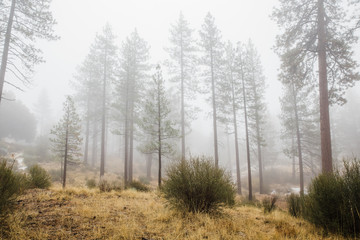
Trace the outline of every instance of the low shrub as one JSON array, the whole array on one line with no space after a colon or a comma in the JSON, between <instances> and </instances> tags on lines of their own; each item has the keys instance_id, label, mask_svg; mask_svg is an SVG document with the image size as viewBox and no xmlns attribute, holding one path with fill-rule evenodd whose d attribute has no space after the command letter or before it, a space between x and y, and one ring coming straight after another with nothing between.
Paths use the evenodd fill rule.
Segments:
<instances>
[{"instance_id":1,"label":"low shrub","mask_svg":"<svg viewBox=\"0 0 360 240\"><path fill-rule=\"evenodd\" d=\"M91 189L98 187L97 186L96 181L93 177L92 179L87 179L86 182L86 186Z\"/></svg>"},{"instance_id":2,"label":"low shrub","mask_svg":"<svg viewBox=\"0 0 360 240\"><path fill-rule=\"evenodd\" d=\"M167 170L167 178L162 186L161 191L164 197L174 208L191 212L210 212L218 210L221 205L233 205L235 202L235 189L230 176L223 169L215 167L214 162L207 158L203 157L198 157L196 158L192 158L187 161L181 161L173 163Z\"/></svg>"},{"instance_id":3,"label":"low shrub","mask_svg":"<svg viewBox=\"0 0 360 240\"><path fill-rule=\"evenodd\" d=\"M302 210L303 200L299 195L292 193L292 194L288 196L286 200L287 202L288 211L291 216L296 217L300 217L302 214Z\"/></svg>"},{"instance_id":4,"label":"low shrub","mask_svg":"<svg viewBox=\"0 0 360 240\"><path fill-rule=\"evenodd\" d=\"M344 162L344 170L341 172L337 172L330 174L321 174L311 182L308 195L304 199L304 209L303 214L304 218L316 225L322 227L326 230L332 232L340 233L346 236L359 236L360 232L360 168L360 164L358 160L355 159L349 162Z\"/></svg>"},{"instance_id":5,"label":"low shrub","mask_svg":"<svg viewBox=\"0 0 360 240\"><path fill-rule=\"evenodd\" d=\"M7 160L1 158L0 163L0 223L2 222L2 218L6 217L10 213L15 199L20 194L23 187L23 178L22 180L23 175L16 174L13 170L13 164L9 164ZM1 228L1 223L0 226Z\"/></svg>"},{"instance_id":6,"label":"low shrub","mask_svg":"<svg viewBox=\"0 0 360 240\"><path fill-rule=\"evenodd\" d=\"M150 191L150 188L146 185L139 181L133 181L129 183L127 187L128 188L132 188L138 191L146 192Z\"/></svg>"},{"instance_id":7,"label":"low shrub","mask_svg":"<svg viewBox=\"0 0 360 240\"><path fill-rule=\"evenodd\" d=\"M50 187L51 185L51 177L46 171L46 170L38 165L34 165L30 167L29 172L29 178L28 176L29 186L31 188L37 188L46 189Z\"/></svg>"},{"instance_id":8,"label":"low shrub","mask_svg":"<svg viewBox=\"0 0 360 240\"><path fill-rule=\"evenodd\" d=\"M269 213L273 211L274 209L275 211L276 206L277 205L275 205L278 199L279 198L275 195L272 195L272 196L264 198L262 202L262 205L264 209L264 213Z\"/></svg>"},{"instance_id":9,"label":"low shrub","mask_svg":"<svg viewBox=\"0 0 360 240\"><path fill-rule=\"evenodd\" d=\"M100 181L98 185L99 187L100 192L111 192L112 190L117 191L121 191L121 185L119 183L115 182L111 182L111 183L106 180L105 181L104 179Z\"/></svg>"}]
</instances>

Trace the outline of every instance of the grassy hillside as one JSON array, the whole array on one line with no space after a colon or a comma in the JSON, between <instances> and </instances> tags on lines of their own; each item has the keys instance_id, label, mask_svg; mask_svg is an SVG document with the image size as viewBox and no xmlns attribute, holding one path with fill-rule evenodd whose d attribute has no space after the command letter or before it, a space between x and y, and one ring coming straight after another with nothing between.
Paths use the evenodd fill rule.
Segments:
<instances>
[{"instance_id":1,"label":"grassy hillside","mask_svg":"<svg viewBox=\"0 0 360 240\"><path fill-rule=\"evenodd\" d=\"M262 209L252 206L245 206L238 203L235 207L223 209L223 213L215 215L201 214L180 214L169 209L164 201L157 192L141 193L134 190L127 190L120 192L101 193L97 190L89 190L85 188L69 188L64 190L56 186L48 190L29 190L18 199L15 213L9 218L9 239L149 239L279 239L343 239L334 235L324 235L321 230L317 229L303 220L296 219L290 216L285 211L277 210L269 214L264 214Z\"/></svg>"}]
</instances>

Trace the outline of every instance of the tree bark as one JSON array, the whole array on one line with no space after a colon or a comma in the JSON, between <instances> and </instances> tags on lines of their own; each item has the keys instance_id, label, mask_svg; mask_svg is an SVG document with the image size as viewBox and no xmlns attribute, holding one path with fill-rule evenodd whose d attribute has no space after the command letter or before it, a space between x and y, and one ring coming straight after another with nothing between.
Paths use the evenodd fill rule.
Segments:
<instances>
[{"instance_id":1,"label":"tree bark","mask_svg":"<svg viewBox=\"0 0 360 240\"><path fill-rule=\"evenodd\" d=\"M92 146L92 162L91 164L93 168L95 165L96 160L97 156L97 141L98 143L97 136L97 122L95 118L93 121L93 134L92 139L93 137Z\"/></svg>"},{"instance_id":2,"label":"tree bark","mask_svg":"<svg viewBox=\"0 0 360 240\"><path fill-rule=\"evenodd\" d=\"M84 164L88 164L88 159L89 143L90 125L90 118L89 114L90 110L90 103L89 105L90 100L90 96L88 96L87 103L87 108L86 125L85 142L84 159Z\"/></svg>"},{"instance_id":3,"label":"tree bark","mask_svg":"<svg viewBox=\"0 0 360 240\"><path fill-rule=\"evenodd\" d=\"M326 50L326 31L324 7L324 0L318 0L318 54L319 76L319 81L320 103L320 119L321 141L321 148L322 170L323 173L330 173L333 171L332 166L332 160L331 139L330 126L329 109L328 88L327 73Z\"/></svg>"},{"instance_id":4,"label":"tree bark","mask_svg":"<svg viewBox=\"0 0 360 240\"><path fill-rule=\"evenodd\" d=\"M185 125L184 100L184 75L183 50L183 43L182 32L181 34L181 50L180 48L181 54L180 64L181 70L181 132L182 150L182 160L185 160Z\"/></svg>"},{"instance_id":5,"label":"tree bark","mask_svg":"<svg viewBox=\"0 0 360 240\"><path fill-rule=\"evenodd\" d=\"M106 85L107 65L107 54L105 51L104 67L103 86L102 106L102 121L101 140L101 150L100 169L100 179L104 176L105 170L105 141L106 121ZM107 51L107 49L104 50Z\"/></svg>"},{"instance_id":6,"label":"tree bark","mask_svg":"<svg viewBox=\"0 0 360 240\"><path fill-rule=\"evenodd\" d=\"M296 178L295 171L295 147L294 138L292 135L292 149L291 147L292 153L292 178L295 183L295 176Z\"/></svg>"},{"instance_id":7,"label":"tree bark","mask_svg":"<svg viewBox=\"0 0 360 240\"><path fill-rule=\"evenodd\" d=\"M159 189L161 186L161 173L162 153L162 149L161 134L162 136L161 127L161 115L160 92L160 85L158 82L158 90L157 88L158 97L157 101L158 105L158 145L159 143L158 150L158 158L159 162L158 177L158 183Z\"/></svg>"},{"instance_id":8,"label":"tree bark","mask_svg":"<svg viewBox=\"0 0 360 240\"><path fill-rule=\"evenodd\" d=\"M303 195L304 193L304 186L303 167L302 151L301 140L299 124L299 121L297 105L297 99L295 90L294 83L290 83L292 84L292 88L294 105L295 122L296 126L296 132L298 151L299 166L300 184L300 195Z\"/></svg>"},{"instance_id":9,"label":"tree bark","mask_svg":"<svg viewBox=\"0 0 360 240\"><path fill-rule=\"evenodd\" d=\"M244 80L244 76L242 76L242 81L243 95L244 113L245 124L246 142L247 156L248 172L248 176L249 194L249 201L252 201L252 183L251 170L250 151L249 142L248 125L247 108L246 97L246 93Z\"/></svg>"},{"instance_id":10,"label":"tree bark","mask_svg":"<svg viewBox=\"0 0 360 240\"><path fill-rule=\"evenodd\" d=\"M2 57L0 72L0 103L2 99L3 85L4 87L6 69L7 67L8 55L10 43L12 27L15 10L16 0L12 0L12 2L10 10L9 18L6 31L4 45Z\"/></svg>"},{"instance_id":11,"label":"tree bark","mask_svg":"<svg viewBox=\"0 0 360 240\"><path fill-rule=\"evenodd\" d=\"M211 47L210 51L210 55L211 61L210 65L211 75L212 93L212 98L213 116L213 124L214 138L214 142L215 166L217 169L219 164L218 151L218 146L217 127L217 120L216 101L215 84L214 67L213 51Z\"/></svg>"},{"instance_id":12,"label":"tree bark","mask_svg":"<svg viewBox=\"0 0 360 240\"><path fill-rule=\"evenodd\" d=\"M129 174L128 179L129 177L129 182L132 182L133 180L133 154L134 136L134 111L133 102L132 105L130 115L130 122L129 145L129 171L128 169L129 173L127 174Z\"/></svg>"},{"instance_id":13,"label":"tree bark","mask_svg":"<svg viewBox=\"0 0 360 240\"><path fill-rule=\"evenodd\" d=\"M235 137L235 144L236 162L236 166L237 184L237 193L241 195L242 194L241 185L240 165L239 151L238 142L237 121L237 117L235 100L235 96L233 79L231 79L232 83L232 98L233 116L233 121Z\"/></svg>"},{"instance_id":14,"label":"tree bark","mask_svg":"<svg viewBox=\"0 0 360 240\"><path fill-rule=\"evenodd\" d=\"M63 177L63 183L62 187L65 188L66 184L67 165L68 151L68 142L69 126L69 121L70 121L68 117L67 122L68 122L66 128L65 145L65 149L64 162L64 166L63 170L64 168Z\"/></svg>"},{"instance_id":15,"label":"tree bark","mask_svg":"<svg viewBox=\"0 0 360 240\"><path fill-rule=\"evenodd\" d=\"M263 166L261 150L261 146L260 129L260 122L258 110L259 109L255 108L255 112L256 128L257 148L258 154L259 172L259 186L260 194L264 194L263 183ZM257 98L258 98L255 84L254 82L253 89L255 98L255 102ZM253 77L253 81L255 81L254 76Z\"/></svg>"}]
</instances>

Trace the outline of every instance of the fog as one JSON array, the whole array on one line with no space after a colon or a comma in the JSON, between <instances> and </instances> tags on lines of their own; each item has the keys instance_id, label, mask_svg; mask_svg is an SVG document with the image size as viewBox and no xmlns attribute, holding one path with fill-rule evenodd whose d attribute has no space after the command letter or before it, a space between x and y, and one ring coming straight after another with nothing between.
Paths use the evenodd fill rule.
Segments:
<instances>
[{"instance_id":1,"label":"fog","mask_svg":"<svg viewBox=\"0 0 360 240\"><path fill-rule=\"evenodd\" d=\"M55 41L38 40L36 44L42 51L45 62L36 66L30 83L21 91L5 84L4 92L24 104L36 118L36 132L32 133L23 142L39 142L42 136L49 138L50 129L56 124L63 115L62 107L67 95L75 95L79 92L74 86L80 66L86 59L97 35L102 33L105 26L110 25L115 36L115 45L120 48L125 40L136 29L140 37L148 43L151 68L148 72L147 80L151 78L157 64L161 64L166 91L171 93L176 87L176 83L169 82L171 75L166 65L169 55L165 50L171 46L169 39L169 29L178 21L180 11L193 30L193 37L200 42L199 31L208 12L215 18L215 24L220 31L224 42L230 40L234 45L239 41L245 44L251 40L259 55L265 83L264 102L266 106L264 113L264 146L262 150L265 178L270 177L271 171L275 172L279 169L290 174L293 160L284 153L284 142L290 141L281 138L283 124L280 119L281 112L280 99L283 94L283 87L279 80L280 59L274 51L276 35L280 33L278 26L269 18L279 1L273 0L246 0L242 1L230 0L193 0L158 0L148 1L144 0L124 1L108 0L104 1L94 0L53 0L50 9L57 23L54 27L55 34L61 38ZM359 156L360 113L358 109L359 97L359 88L356 86L347 92L348 103L343 106L335 106L331 108L332 134L336 163L344 157ZM208 94L197 93L193 101L187 102L197 108L194 118L188 126L186 138L186 156L204 155L214 157L212 110ZM105 171L123 173L124 135L114 135L114 125L110 119L107 126ZM235 154L233 130L229 130L227 135L225 123L218 126L219 165L231 172L235 182ZM244 121L241 113L239 113L239 143L241 176L245 177L247 173L245 134L243 127ZM135 138L134 155L134 177L144 176L146 158L138 149L143 136ZM305 163L307 180L320 172L321 165L319 157ZM166 158L165 165L181 155L180 138L174 140L176 153L173 157ZM256 157L257 149L255 145L251 145L254 180L258 169ZM82 150L84 152L85 130L84 114L79 110L82 126L81 134L83 139ZM205 83L199 69L194 77L198 79L204 88ZM12 142L16 141L12 139L16 134L10 132L6 139ZM178 122L180 109L176 109L173 116ZM1 108L8 106L12 101L1 101ZM11 82L15 78L10 75L7 80ZM152 171L157 172L155 162ZM354 60L360 60L357 54ZM99 146L97 154L101 154ZM357 53L359 44L354 51ZM77 99L74 106L78 107ZM179 98L171 100L177 102ZM99 164L98 158L95 165Z\"/></svg>"}]
</instances>

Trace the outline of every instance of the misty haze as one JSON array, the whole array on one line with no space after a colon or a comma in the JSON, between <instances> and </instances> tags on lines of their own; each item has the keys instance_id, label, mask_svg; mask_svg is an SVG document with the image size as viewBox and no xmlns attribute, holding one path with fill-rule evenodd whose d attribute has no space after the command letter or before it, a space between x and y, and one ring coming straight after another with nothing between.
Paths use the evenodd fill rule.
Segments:
<instances>
[{"instance_id":1,"label":"misty haze","mask_svg":"<svg viewBox=\"0 0 360 240\"><path fill-rule=\"evenodd\" d=\"M0 0L0 239L290 239L355 239L360 236L360 86L359 0L243 0L196 0L108 1L90 0Z\"/></svg>"}]
</instances>

